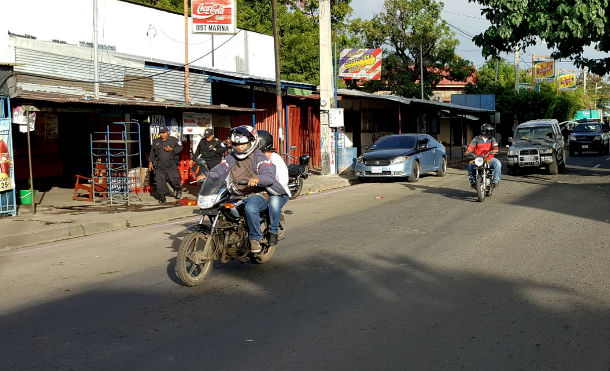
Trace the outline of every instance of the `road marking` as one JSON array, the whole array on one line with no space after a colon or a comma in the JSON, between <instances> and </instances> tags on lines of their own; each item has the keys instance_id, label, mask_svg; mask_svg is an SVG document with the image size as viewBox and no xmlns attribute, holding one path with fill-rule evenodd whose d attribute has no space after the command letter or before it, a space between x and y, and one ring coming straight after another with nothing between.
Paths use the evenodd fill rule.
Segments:
<instances>
[{"instance_id":1,"label":"road marking","mask_svg":"<svg viewBox=\"0 0 610 371\"><path fill-rule=\"evenodd\" d=\"M601 164L599 163L594 166L593 167L593 168L597 168L601 166Z\"/></svg>"}]
</instances>

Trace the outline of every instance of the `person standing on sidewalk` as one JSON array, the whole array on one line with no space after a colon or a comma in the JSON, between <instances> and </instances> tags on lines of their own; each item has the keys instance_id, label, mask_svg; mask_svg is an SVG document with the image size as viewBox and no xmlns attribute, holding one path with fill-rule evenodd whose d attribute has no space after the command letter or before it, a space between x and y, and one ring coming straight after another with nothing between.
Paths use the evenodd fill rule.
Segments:
<instances>
[{"instance_id":1,"label":"person standing on sidewalk","mask_svg":"<svg viewBox=\"0 0 610 371\"><path fill-rule=\"evenodd\" d=\"M168 127L164 126L159 129L159 137L154 140L149 158L149 172L154 170L155 174L156 190L159 196L159 203L166 203L166 197L169 192L167 184L168 182L173 189L175 198L180 199L182 195L182 188L178 168L179 158L179 154L182 150L182 146L178 139L169 135Z\"/></svg>"},{"instance_id":2,"label":"person standing on sidewalk","mask_svg":"<svg viewBox=\"0 0 610 371\"><path fill-rule=\"evenodd\" d=\"M204 131L204 139L200 141L191 161L191 166L193 166L197 158L202 158L205 162L208 169L207 170L211 169L220 163L227 150L225 143L215 138L213 129L209 128ZM200 175L205 169L200 166L197 175Z\"/></svg>"},{"instance_id":3,"label":"person standing on sidewalk","mask_svg":"<svg viewBox=\"0 0 610 371\"><path fill-rule=\"evenodd\" d=\"M288 169L283 159L276 151L273 147L273 136L267 130L258 130L259 142L259 148L271 161L275 166L277 183L278 181L284 191L281 193L276 192L272 189L268 190L270 195L268 204L270 221L269 232L270 230L269 245L272 246L277 245L281 212L282 207L287 203L291 195L288 185L289 179Z\"/></svg>"}]
</instances>

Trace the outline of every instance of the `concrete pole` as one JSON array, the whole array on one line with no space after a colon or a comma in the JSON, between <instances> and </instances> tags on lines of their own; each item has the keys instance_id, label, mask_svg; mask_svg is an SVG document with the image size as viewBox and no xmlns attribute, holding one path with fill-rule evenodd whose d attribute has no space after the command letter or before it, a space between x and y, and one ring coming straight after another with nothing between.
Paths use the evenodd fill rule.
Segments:
<instances>
[{"instance_id":1,"label":"concrete pole","mask_svg":"<svg viewBox=\"0 0 610 371\"><path fill-rule=\"evenodd\" d=\"M319 8L320 58L320 133L321 173L322 175L335 174L336 170L334 158L334 149L332 132L329 126L329 110L333 95L333 75L331 36L331 23L330 0L320 0Z\"/></svg>"},{"instance_id":2,"label":"concrete pole","mask_svg":"<svg viewBox=\"0 0 610 371\"><path fill-rule=\"evenodd\" d=\"M421 95L421 99L424 100L424 79L423 60L423 42L420 42L420 85Z\"/></svg>"},{"instance_id":3,"label":"concrete pole","mask_svg":"<svg viewBox=\"0 0 610 371\"><path fill-rule=\"evenodd\" d=\"M184 8L185 30L185 64L184 68L185 88L185 102L188 103L190 102L190 95L189 91L190 87L189 77L188 44L188 32L189 34L188 25L188 0L184 0Z\"/></svg>"},{"instance_id":4,"label":"concrete pole","mask_svg":"<svg viewBox=\"0 0 610 371\"><path fill-rule=\"evenodd\" d=\"M585 66L584 68L583 75L584 73L583 80L583 89L586 96L587 90L587 83L588 67Z\"/></svg>"},{"instance_id":5,"label":"concrete pole","mask_svg":"<svg viewBox=\"0 0 610 371\"><path fill-rule=\"evenodd\" d=\"M515 89L518 93L519 91L519 47L518 44L515 48L514 55L514 61L515 79ZM534 68L533 64L531 68Z\"/></svg>"},{"instance_id":6,"label":"concrete pole","mask_svg":"<svg viewBox=\"0 0 610 371\"><path fill-rule=\"evenodd\" d=\"M98 49L98 13L97 0L93 0L93 35L94 41L93 39L94 59L94 98L97 99L99 98L99 72Z\"/></svg>"}]
</instances>

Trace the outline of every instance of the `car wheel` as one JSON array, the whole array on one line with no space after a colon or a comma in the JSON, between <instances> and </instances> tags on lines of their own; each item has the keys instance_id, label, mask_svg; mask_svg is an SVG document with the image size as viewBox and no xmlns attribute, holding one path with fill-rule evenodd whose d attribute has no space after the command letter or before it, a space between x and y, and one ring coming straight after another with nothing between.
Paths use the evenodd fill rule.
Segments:
<instances>
[{"instance_id":1,"label":"car wheel","mask_svg":"<svg viewBox=\"0 0 610 371\"><path fill-rule=\"evenodd\" d=\"M550 175L556 175L558 172L558 161L556 155L553 155L553 159L551 164L548 165L548 171Z\"/></svg>"},{"instance_id":2,"label":"car wheel","mask_svg":"<svg viewBox=\"0 0 610 371\"><path fill-rule=\"evenodd\" d=\"M445 176L447 171L447 161L445 157L441 157L441 164L439 169L436 173L436 176L441 177Z\"/></svg>"},{"instance_id":3,"label":"car wheel","mask_svg":"<svg viewBox=\"0 0 610 371\"><path fill-rule=\"evenodd\" d=\"M414 161L413 164L411 175L409 175L407 181L413 183L417 182L419 180L420 174L420 168L419 163L418 161Z\"/></svg>"}]
</instances>

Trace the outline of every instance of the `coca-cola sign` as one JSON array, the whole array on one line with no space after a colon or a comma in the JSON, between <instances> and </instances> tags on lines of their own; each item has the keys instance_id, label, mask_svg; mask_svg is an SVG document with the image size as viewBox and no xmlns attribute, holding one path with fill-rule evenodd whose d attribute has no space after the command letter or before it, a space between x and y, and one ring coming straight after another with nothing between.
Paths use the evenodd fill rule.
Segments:
<instances>
[{"instance_id":1,"label":"coca-cola sign","mask_svg":"<svg viewBox=\"0 0 610 371\"><path fill-rule=\"evenodd\" d=\"M232 34L236 32L236 7L235 0L191 0L193 32L198 33L213 33Z\"/></svg>"}]
</instances>

